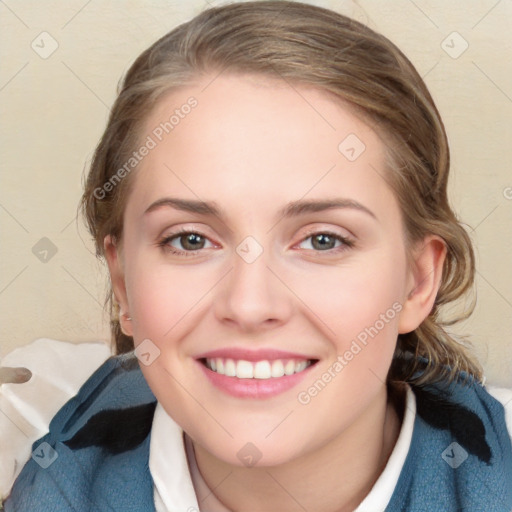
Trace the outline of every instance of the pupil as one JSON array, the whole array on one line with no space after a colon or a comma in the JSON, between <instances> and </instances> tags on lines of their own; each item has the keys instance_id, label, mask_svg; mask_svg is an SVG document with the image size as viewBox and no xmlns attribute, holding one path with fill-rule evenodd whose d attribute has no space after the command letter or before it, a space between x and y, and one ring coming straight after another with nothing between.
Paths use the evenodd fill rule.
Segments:
<instances>
[{"instance_id":1,"label":"pupil","mask_svg":"<svg viewBox=\"0 0 512 512\"><path fill-rule=\"evenodd\" d=\"M326 248L326 244L332 243L332 240L330 236L325 234L320 234L315 237L314 236L314 241L319 243L320 244L320 248Z\"/></svg>"},{"instance_id":2,"label":"pupil","mask_svg":"<svg viewBox=\"0 0 512 512\"><path fill-rule=\"evenodd\" d=\"M198 244L199 243L200 243L201 236L193 233L190 234L185 237L186 242L185 247L188 243L193 248L191 249L196 249ZM194 243L197 242L199 242L198 243Z\"/></svg>"}]
</instances>

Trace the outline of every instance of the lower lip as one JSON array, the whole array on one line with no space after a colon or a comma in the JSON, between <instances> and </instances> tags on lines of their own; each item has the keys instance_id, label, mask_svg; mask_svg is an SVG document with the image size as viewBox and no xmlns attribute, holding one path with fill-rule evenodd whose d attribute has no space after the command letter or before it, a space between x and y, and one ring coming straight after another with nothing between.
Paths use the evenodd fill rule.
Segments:
<instances>
[{"instance_id":1,"label":"lower lip","mask_svg":"<svg viewBox=\"0 0 512 512\"><path fill-rule=\"evenodd\" d=\"M311 365L301 372L286 376L276 378L264 379L242 379L235 377L230 377L219 374L209 369L199 361L196 361L206 376L214 386L226 393L237 398L260 399L270 398L280 394L292 388L300 383L305 377L314 364Z\"/></svg>"}]
</instances>

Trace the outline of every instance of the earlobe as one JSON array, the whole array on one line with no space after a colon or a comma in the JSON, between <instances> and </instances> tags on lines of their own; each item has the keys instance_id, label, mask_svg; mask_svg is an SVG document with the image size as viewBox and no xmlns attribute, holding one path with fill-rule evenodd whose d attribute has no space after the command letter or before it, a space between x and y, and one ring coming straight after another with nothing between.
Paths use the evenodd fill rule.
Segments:
<instances>
[{"instance_id":1,"label":"earlobe","mask_svg":"<svg viewBox=\"0 0 512 512\"><path fill-rule=\"evenodd\" d=\"M107 235L104 239L104 252L108 267L114 296L119 305L119 320L122 332L129 337L133 335L126 290L125 280L120 249L114 241L111 235Z\"/></svg>"},{"instance_id":2,"label":"earlobe","mask_svg":"<svg viewBox=\"0 0 512 512\"><path fill-rule=\"evenodd\" d=\"M447 250L445 242L438 236L432 235L425 238L414 252L413 259L413 267L410 271L410 278L408 294L405 298L399 322L399 333L404 334L412 331L418 327L431 312L441 283L443 268Z\"/></svg>"}]
</instances>

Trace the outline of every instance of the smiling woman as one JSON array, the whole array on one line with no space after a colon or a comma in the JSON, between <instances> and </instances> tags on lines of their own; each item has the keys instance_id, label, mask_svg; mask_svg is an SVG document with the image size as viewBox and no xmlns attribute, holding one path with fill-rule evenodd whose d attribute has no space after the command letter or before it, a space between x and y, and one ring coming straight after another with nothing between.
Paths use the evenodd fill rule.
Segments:
<instances>
[{"instance_id":1,"label":"smiling woman","mask_svg":"<svg viewBox=\"0 0 512 512\"><path fill-rule=\"evenodd\" d=\"M464 295L472 286L475 271L472 245L446 199L450 155L443 124L426 86L410 62L391 42L359 23L328 10L296 2L262 0L209 9L164 36L142 54L128 71L91 165L82 204L98 254L107 260L111 284L112 335L119 354L108 359L55 417L41 447L59 455L45 470L30 460L15 483L5 511L74 509L244 511L402 511L511 510L512 448L503 406L483 387L480 363L446 331L439 309ZM111 183L140 146L147 149L132 171ZM192 97L197 103L170 128L166 123ZM157 144L147 147L157 126L162 128Z\"/></svg>"}]
</instances>

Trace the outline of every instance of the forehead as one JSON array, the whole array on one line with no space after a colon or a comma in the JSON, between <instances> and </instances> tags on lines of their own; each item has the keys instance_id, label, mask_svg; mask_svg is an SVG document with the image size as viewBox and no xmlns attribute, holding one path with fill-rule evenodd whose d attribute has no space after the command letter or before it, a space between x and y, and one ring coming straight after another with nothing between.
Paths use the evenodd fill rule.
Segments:
<instances>
[{"instance_id":1,"label":"forehead","mask_svg":"<svg viewBox=\"0 0 512 512\"><path fill-rule=\"evenodd\" d=\"M325 197L349 193L371 202L371 195L389 196L390 192L382 176L385 158L385 145L374 131L341 102L335 101L332 95L312 87L254 75L222 75L206 77L194 84L171 92L160 100L145 122L141 140L151 140L153 147L138 165L135 178L134 199L140 207L159 198L167 191L189 198L233 202L249 207L295 200L304 197Z\"/></svg>"}]
</instances>

